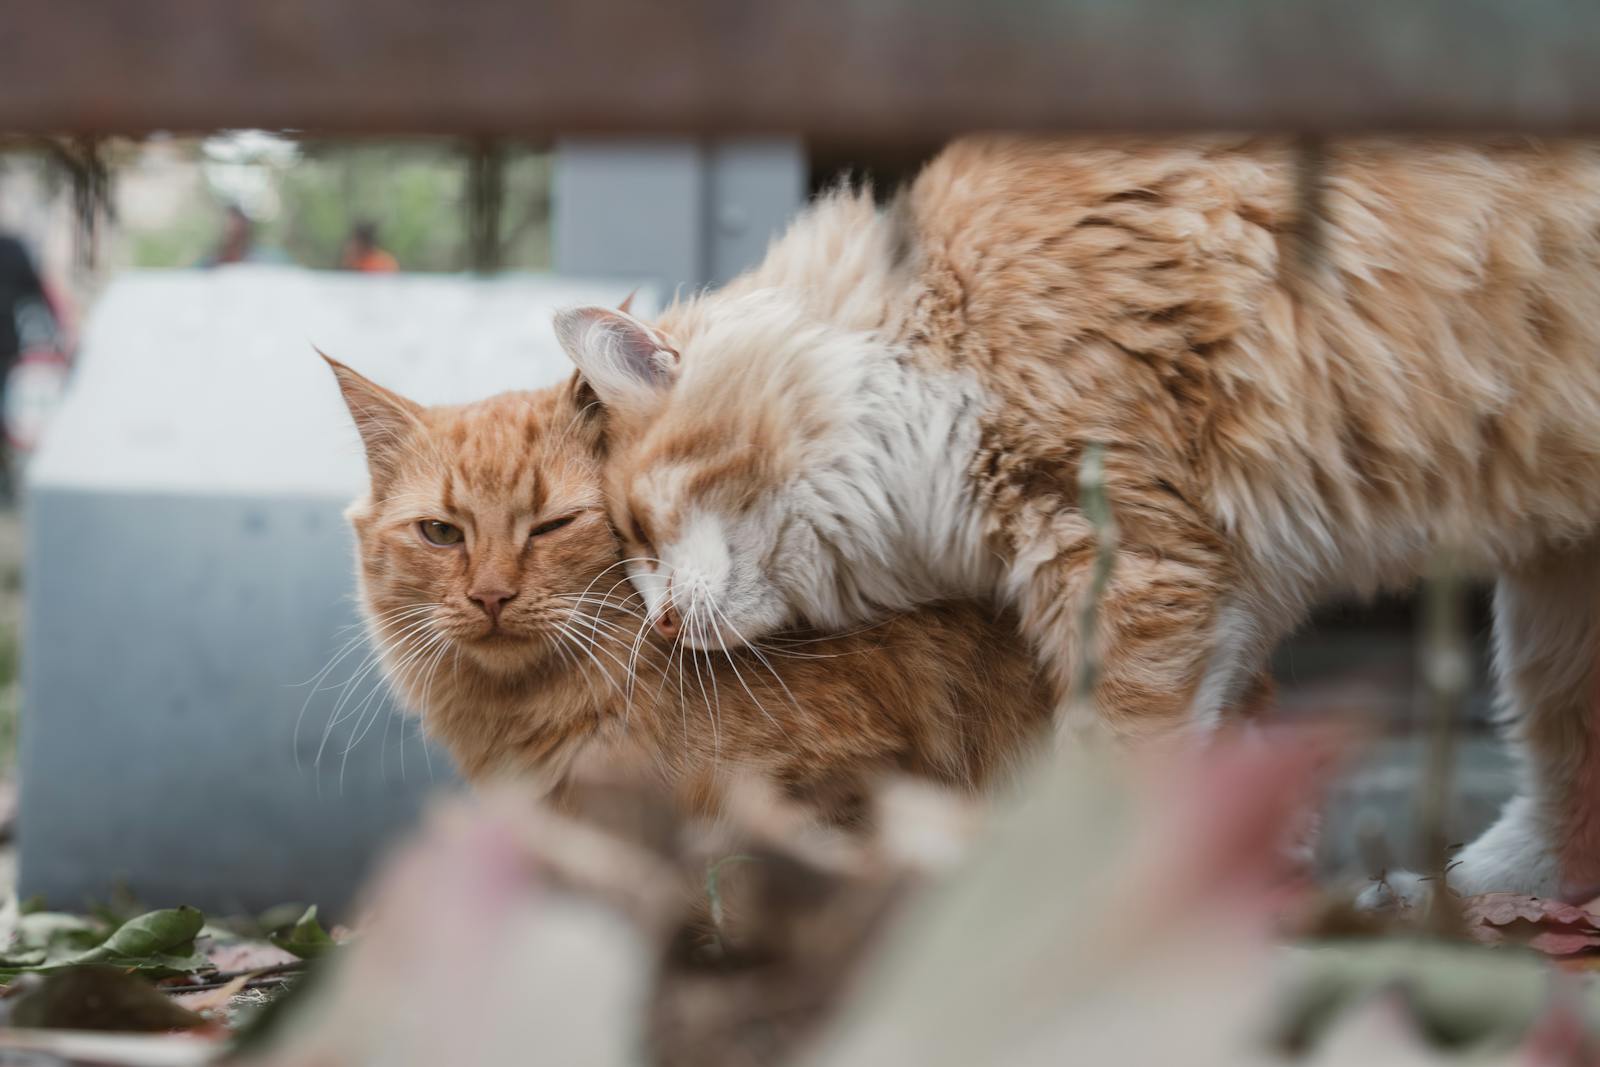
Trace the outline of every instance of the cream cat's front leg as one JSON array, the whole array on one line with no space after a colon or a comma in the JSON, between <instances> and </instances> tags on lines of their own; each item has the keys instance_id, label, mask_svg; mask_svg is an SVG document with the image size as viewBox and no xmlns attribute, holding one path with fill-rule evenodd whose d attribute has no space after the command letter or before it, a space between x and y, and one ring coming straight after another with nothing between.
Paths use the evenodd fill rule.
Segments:
<instances>
[{"instance_id":1,"label":"cream cat's front leg","mask_svg":"<svg viewBox=\"0 0 1600 1067\"><path fill-rule=\"evenodd\" d=\"M1202 702L1219 708L1241 698L1254 673L1242 650L1229 648L1234 634L1250 629L1226 599L1228 565L1207 542L1175 536L1166 543L1124 542L1117 547L1110 576L1094 611L1097 675L1094 702L1097 718L1118 735L1133 737L1171 732L1213 717L1215 709L1196 706ZM1043 520L1013 524L1014 553L1007 578L1008 593L1050 679L1061 714L1070 715L1085 660L1085 608L1093 591L1097 541L1095 531L1078 511L1063 511Z\"/></svg>"}]
</instances>

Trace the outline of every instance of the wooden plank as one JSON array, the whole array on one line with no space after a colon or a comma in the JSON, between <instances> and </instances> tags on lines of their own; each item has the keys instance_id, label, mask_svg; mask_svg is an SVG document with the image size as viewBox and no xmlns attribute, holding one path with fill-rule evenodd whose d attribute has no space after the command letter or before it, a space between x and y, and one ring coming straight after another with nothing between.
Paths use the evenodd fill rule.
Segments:
<instances>
[{"instance_id":1,"label":"wooden plank","mask_svg":"<svg viewBox=\"0 0 1600 1067\"><path fill-rule=\"evenodd\" d=\"M0 0L0 131L93 133L238 127L293 128L329 133L780 132L884 144L937 138L971 128L1177 130L1224 127L1238 129L1600 132L1600 4L1576 0L570 0Z\"/></svg>"}]
</instances>

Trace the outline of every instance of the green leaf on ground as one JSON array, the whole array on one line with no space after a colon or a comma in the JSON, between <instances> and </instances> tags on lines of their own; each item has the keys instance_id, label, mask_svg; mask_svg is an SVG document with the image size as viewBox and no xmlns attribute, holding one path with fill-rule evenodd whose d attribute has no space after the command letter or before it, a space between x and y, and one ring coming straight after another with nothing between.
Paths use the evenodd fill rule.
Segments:
<instances>
[{"instance_id":1,"label":"green leaf on ground","mask_svg":"<svg viewBox=\"0 0 1600 1067\"><path fill-rule=\"evenodd\" d=\"M1553 976L1547 962L1531 951L1489 948L1466 942L1438 941L1413 937L1360 938L1303 945L1288 952L1289 970L1270 1040L1279 1051L1299 1056L1310 1052L1349 1008L1380 997L1394 998L1420 1032L1437 1047L1459 1049L1480 1045L1510 1048L1523 1039L1540 1017L1556 1004L1572 1014L1576 1026L1600 1033L1600 987L1589 986L1569 1000L1554 996Z\"/></svg>"},{"instance_id":2,"label":"green leaf on ground","mask_svg":"<svg viewBox=\"0 0 1600 1067\"><path fill-rule=\"evenodd\" d=\"M0 987L23 974L56 974L75 966L103 964L150 979L215 971L224 959L223 969L234 970L280 965L292 958L307 959L329 953L338 943L322 928L314 905L282 918L269 946L264 938L241 937L223 926L209 926L200 910L188 906L145 912L117 925L99 917L20 909L13 901L0 906Z\"/></svg>"},{"instance_id":3,"label":"green leaf on ground","mask_svg":"<svg viewBox=\"0 0 1600 1067\"><path fill-rule=\"evenodd\" d=\"M0 980L8 980L20 972L53 973L68 967L98 963L153 976L195 972L209 968L209 961L195 949L194 939L205 922L199 910L187 906L155 911L134 917L113 930L99 920L43 911L18 918L11 943L0 960Z\"/></svg>"},{"instance_id":4,"label":"green leaf on ground","mask_svg":"<svg viewBox=\"0 0 1600 1067\"><path fill-rule=\"evenodd\" d=\"M95 920L57 912L37 911L18 915L10 925L8 943L0 952L0 967L21 967L64 962L100 944L110 931L109 927Z\"/></svg>"},{"instance_id":5,"label":"green leaf on ground","mask_svg":"<svg viewBox=\"0 0 1600 1067\"><path fill-rule=\"evenodd\" d=\"M255 917L256 931L253 936L265 937L269 932L284 928L296 923L306 910L306 905L287 903L274 906L265 910Z\"/></svg>"},{"instance_id":6,"label":"green leaf on ground","mask_svg":"<svg viewBox=\"0 0 1600 1067\"><path fill-rule=\"evenodd\" d=\"M193 954L193 942L204 924L204 916L199 910L187 905L177 908L152 911L128 920L97 946L81 954L72 962L81 963L189 956Z\"/></svg>"},{"instance_id":7,"label":"green leaf on ground","mask_svg":"<svg viewBox=\"0 0 1600 1067\"><path fill-rule=\"evenodd\" d=\"M271 940L274 945L302 959L316 958L325 954L337 947L337 943L322 927L317 917L317 906L311 905L287 933L272 935Z\"/></svg>"}]
</instances>

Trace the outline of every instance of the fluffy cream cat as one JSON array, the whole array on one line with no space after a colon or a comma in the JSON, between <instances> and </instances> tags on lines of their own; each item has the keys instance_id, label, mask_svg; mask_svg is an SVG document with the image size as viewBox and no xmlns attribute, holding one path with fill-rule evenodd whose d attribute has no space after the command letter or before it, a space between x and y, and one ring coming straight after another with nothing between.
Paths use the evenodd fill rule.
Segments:
<instances>
[{"instance_id":1,"label":"fluffy cream cat","mask_svg":"<svg viewBox=\"0 0 1600 1067\"><path fill-rule=\"evenodd\" d=\"M1319 219L1304 219L1291 145L1271 140L1040 142L984 138L950 146L887 212L849 191L821 200L754 269L722 290L672 306L654 324L596 307L563 312L557 331L607 411L609 505L629 544L633 579L662 627L746 642L797 620L834 629L947 596L993 596L1016 611L1063 706L1082 656L1081 612L1096 553L1096 533L1079 508L1076 485L1085 451L1100 445L1121 540L1100 609L1098 705L1111 728L1130 736L1214 723L1261 669L1271 648L1324 597L1406 586L1441 546L1498 575L1497 662L1512 734L1527 755L1527 789L1452 871L1458 886L1574 895L1600 888L1600 672L1600 151L1590 144L1341 142L1329 147ZM1319 256L1302 256L1314 229Z\"/></svg>"}]
</instances>

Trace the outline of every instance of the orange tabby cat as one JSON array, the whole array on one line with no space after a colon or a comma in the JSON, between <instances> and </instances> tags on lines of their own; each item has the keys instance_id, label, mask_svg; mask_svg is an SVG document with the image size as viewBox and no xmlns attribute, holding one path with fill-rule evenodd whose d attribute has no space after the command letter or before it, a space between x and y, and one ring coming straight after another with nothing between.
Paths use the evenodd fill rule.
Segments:
<instances>
[{"instance_id":1,"label":"orange tabby cat","mask_svg":"<svg viewBox=\"0 0 1600 1067\"><path fill-rule=\"evenodd\" d=\"M1587 143L1440 144L1360 140L1331 143L1310 217L1291 144L1268 139L1043 142L981 137L950 146L890 211L847 191L823 200L774 245L764 263L719 291L671 307L653 325L605 308L572 309L556 321L565 346L608 410L610 496L651 618L732 644L797 622L840 629L939 597L992 596L1016 611L1063 707L1083 652L1082 603L1094 570L1098 536L1078 506L1079 463L1093 445L1105 448L1105 483L1119 530L1114 572L1100 606L1098 703L1105 721L1124 735L1212 725L1262 666L1269 651L1322 598L1408 585L1438 548L1498 575L1498 671L1515 734L1529 756L1526 792L1450 872L1459 887L1576 895L1600 889L1600 147Z\"/></svg>"},{"instance_id":2,"label":"orange tabby cat","mask_svg":"<svg viewBox=\"0 0 1600 1067\"><path fill-rule=\"evenodd\" d=\"M462 407L420 407L330 360L367 451L372 490L349 511L359 544L359 581L369 629L395 691L472 780L512 772L557 787L579 753L642 757L692 802L714 806L722 773L736 768L759 773L837 823L855 820L871 777L904 771L968 789L991 781L1047 722L1049 701L1011 626L975 605L934 606L850 636L777 641L761 650L703 653L676 646L643 629L618 570L619 548L601 497L598 424L575 400L576 385L498 396Z\"/></svg>"}]
</instances>

